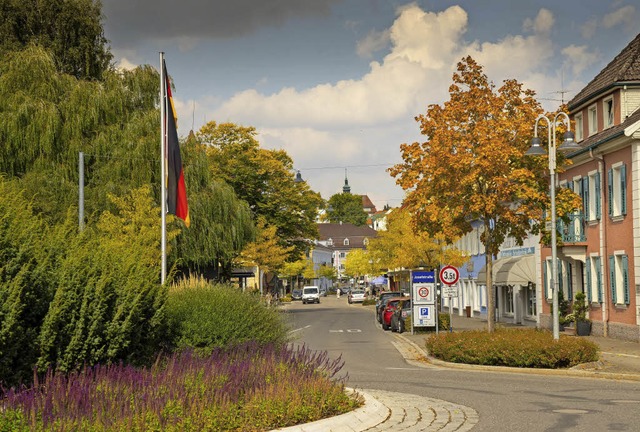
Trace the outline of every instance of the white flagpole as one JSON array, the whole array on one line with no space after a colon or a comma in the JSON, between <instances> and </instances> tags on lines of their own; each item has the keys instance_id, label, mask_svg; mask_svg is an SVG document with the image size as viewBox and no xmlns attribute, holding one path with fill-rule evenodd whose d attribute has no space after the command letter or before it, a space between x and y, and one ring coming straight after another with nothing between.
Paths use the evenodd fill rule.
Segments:
<instances>
[{"instance_id":1,"label":"white flagpole","mask_svg":"<svg viewBox=\"0 0 640 432\"><path fill-rule=\"evenodd\" d=\"M166 157L165 153L166 133L166 91L165 87L166 79L164 75L164 53L160 51L160 102L161 124L161 142L160 146L161 164L161 253L162 257L161 278L161 283L165 284L167 266L166 253L166 166Z\"/></svg>"}]
</instances>

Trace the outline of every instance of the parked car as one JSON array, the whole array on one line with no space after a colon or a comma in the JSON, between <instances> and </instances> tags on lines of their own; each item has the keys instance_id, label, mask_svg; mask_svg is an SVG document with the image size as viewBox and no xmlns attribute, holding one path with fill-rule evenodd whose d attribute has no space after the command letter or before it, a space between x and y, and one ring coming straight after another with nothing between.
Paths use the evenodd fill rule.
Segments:
<instances>
[{"instance_id":1,"label":"parked car","mask_svg":"<svg viewBox=\"0 0 640 432\"><path fill-rule=\"evenodd\" d=\"M364 302L365 298L365 291L361 289L354 289L349 292L348 297L348 302L349 304L356 303L360 303Z\"/></svg>"},{"instance_id":2,"label":"parked car","mask_svg":"<svg viewBox=\"0 0 640 432\"><path fill-rule=\"evenodd\" d=\"M316 286L304 286L302 292L302 304L313 303L320 303L320 289Z\"/></svg>"},{"instance_id":3,"label":"parked car","mask_svg":"<svg viewBox=\"0 0 640 432\"><path fill-rule=\"evenodd\" d=\"M298 289L294 289L292 292L291 297L292 295L292 300L302 300L302 290Z\"/></svg>"},{"instance_id":4,"label":"parked car","mask_svg":"<svg viewBox=\"0 0 640 432\"><path fill-rule=\"evenodd\" d=\"M382 319L381 323L384 330L389 330L390 326L391 318L395 310L397 303L405 299L405 297L392 297L388 298L387 302L383 310L382 315Z\"/></svg>"},{"instance_id":5,"label":"parked car","mask_svg":"<svg viewBox=\"0 0 640 432\"><path fill-rule=\"evenodd\" d=\"M400 297L404 294L398 291L384 291L378 294L378 298L376 302L376 317L378 322L382 323L382 314L384 306L386 306L386 302L389 298L396 297Z\"/></svg>"},{"instance_id":6,"label":"parked car","mask_svg":"<svg viewBox=\"0 0 640 432\"><path fill-rule=\"evenodd\" d=\"M411 299L405 299L398 302L393 313L391 318L390 325L391 330L395 332L402 333L406 330L407 326L412 326L412 303Z\"/></svg>"},{"instance_id":7,"label":"parked car","mask_svg":"<svg viewBox=\"0 0 640 432\"><path fill-rule=\"evenodd\" d=\"M323 297L326 297L327 295L327 288L325 287L320 287L319 290L319 295Z\"/></svg>"}]
</instances>

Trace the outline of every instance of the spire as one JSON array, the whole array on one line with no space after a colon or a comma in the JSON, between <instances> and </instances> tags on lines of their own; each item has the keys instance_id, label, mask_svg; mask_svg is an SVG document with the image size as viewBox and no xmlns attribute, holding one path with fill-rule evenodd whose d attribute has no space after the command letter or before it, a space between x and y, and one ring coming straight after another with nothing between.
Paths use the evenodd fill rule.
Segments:
<instances>
[{"instance_id":1,"label":"spire","mask_svg":"<svg viewBox=\"0 0 640 432\"><path fill-rule=\"evenodd\" d=\"M343 193L350 193L351 188L350 187L348 183L347 174L347 168L345 168L345 183L343 187Z\"/></svg>"}]
</instances>

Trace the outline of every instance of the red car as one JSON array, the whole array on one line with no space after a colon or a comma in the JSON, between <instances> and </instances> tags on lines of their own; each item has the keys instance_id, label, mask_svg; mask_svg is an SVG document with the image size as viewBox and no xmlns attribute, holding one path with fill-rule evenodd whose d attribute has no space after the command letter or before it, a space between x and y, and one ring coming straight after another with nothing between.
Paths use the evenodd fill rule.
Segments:
<instances>
[{"instance_id":1,"label":"red car","mask_svg":"<svg viewBox=\"0 0 640 432\"><path fill-rule=\"evenodd\" d=\"M391 318L394 312L399 301L410 299L406 297L395 297L397 298L392 298L388 300L386 304L382 313L382 328L389 331L391 323Z\"/></svg>"}]
</instances>

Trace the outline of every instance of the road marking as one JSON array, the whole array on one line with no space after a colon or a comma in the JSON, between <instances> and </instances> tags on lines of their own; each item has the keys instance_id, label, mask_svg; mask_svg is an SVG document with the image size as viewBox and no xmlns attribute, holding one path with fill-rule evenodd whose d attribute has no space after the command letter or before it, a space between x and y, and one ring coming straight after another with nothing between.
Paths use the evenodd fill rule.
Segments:
<instances>
[{"instance_id":1,"label":"road marking","mask_svg":"<svg viewBox=\"0 0 640 432\"><path fill-rule=\"evenodd\" d=\"M360 333L363 331L360 329L346 329L347 334L348 333ZM342 329L338 329L332 330L330 328L329 332L332 333L343 333L346 331Z\"/></svg>"},{"instance_id":2,"label":"road marking","mask_svg":"<svg viewBox=\"0 0 640 432\"><path fill-rule=\"evenodd\" d=\"M417 368L411 368L393 367L388 367L385 369L390 370L401 370L416 371L421 370L423 369Z\"/></svg>"},{"instance_id":3,"label":"road marking","mask_svg":"<svg viewBox=\"0 0 640 432\"><path fill-rule=\"evenodd\" d=\"M289 331L289 333L292 333L306 329L311 327L311 325L309 325L305 326L305 327L292 330Z\"/></svg>"},{"instance_id":4,"label":"road marking","mask_svg":"<svg viewBox=\"0 0 640 432\"><path fill-rule=\"evenodd\" d=\"M341 330L329 330L330 333L340 333L344 332L344 331L340 329Z\"/></svg>"}]
</instances>

